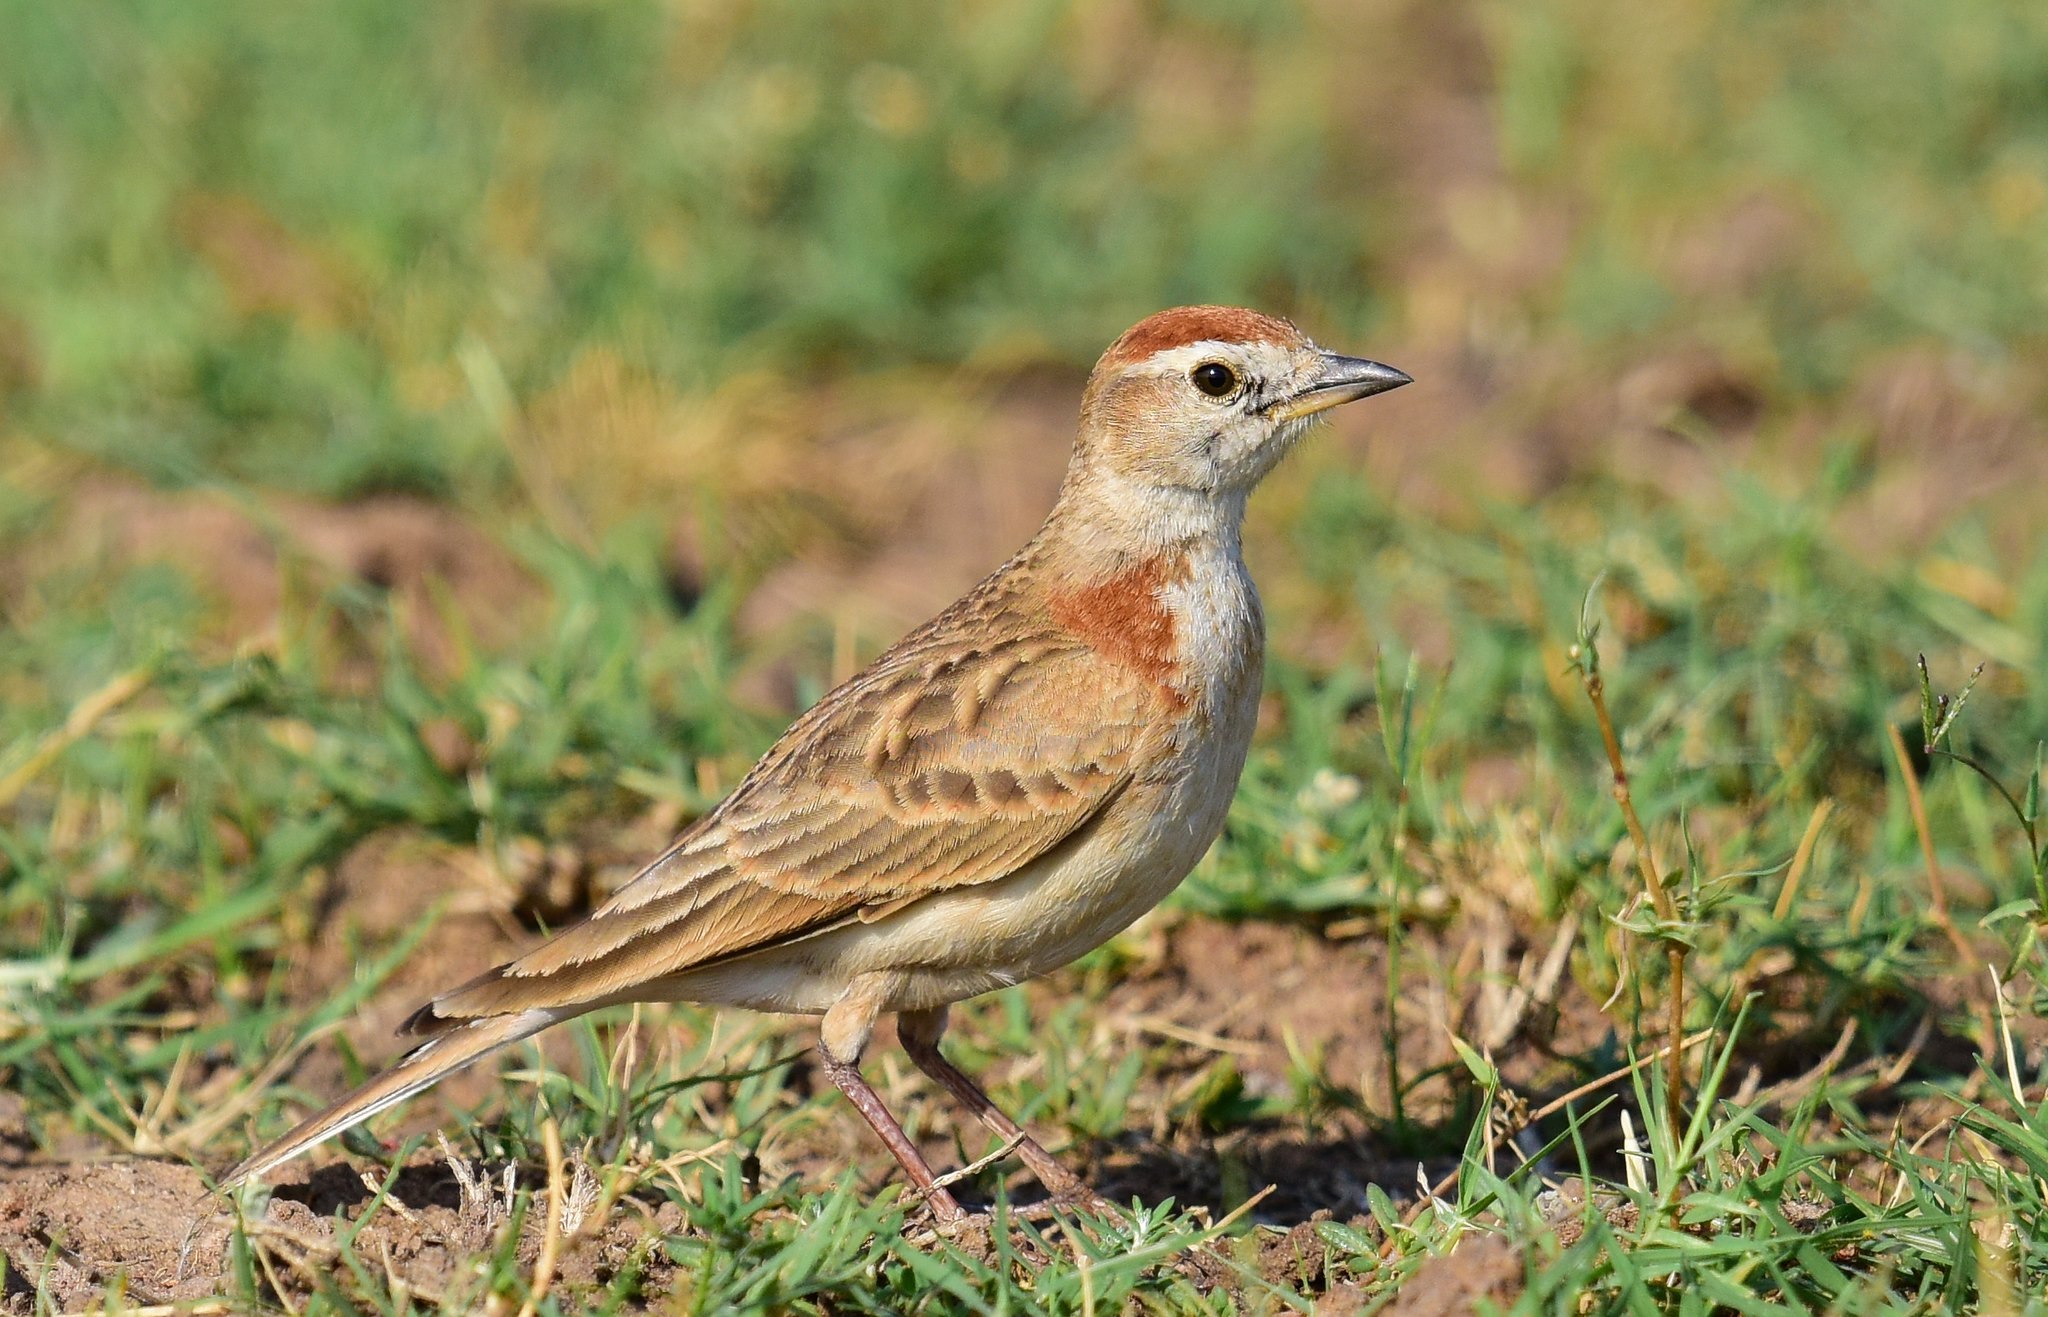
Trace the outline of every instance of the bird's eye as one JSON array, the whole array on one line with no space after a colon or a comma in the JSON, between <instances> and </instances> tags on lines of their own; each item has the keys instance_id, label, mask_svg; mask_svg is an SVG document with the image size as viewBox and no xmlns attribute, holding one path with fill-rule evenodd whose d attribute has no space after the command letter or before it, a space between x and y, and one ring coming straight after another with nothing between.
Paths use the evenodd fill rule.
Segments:
<instances>
[{"instance_id":1,"label":"bird's eye","mask_svg":"<svg viewBox=\"0 0 2048 1317\"><path fill-rule=\"evenodd\" d=\"M1239 377L1230 367L1220 362L1204 362L1194 368L1190 376L1191 381L1200 392L1212 398L1223 398L1235 391L1239 385Z\"/></svg>"}]
</instances>

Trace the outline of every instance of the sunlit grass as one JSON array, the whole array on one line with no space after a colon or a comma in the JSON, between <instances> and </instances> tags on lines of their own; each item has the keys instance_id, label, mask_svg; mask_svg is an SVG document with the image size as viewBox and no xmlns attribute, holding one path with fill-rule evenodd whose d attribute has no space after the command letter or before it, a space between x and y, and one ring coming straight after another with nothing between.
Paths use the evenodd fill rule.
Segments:
<instances>
[{"instance_id":1,"label":"sunlit grass","mask_svg":"<svg viewBox=\"0 0 2048 1317\"><path fill-rule=\"evenodd\" d=\"M607 1014L503 1060L497 1085L422 1100L345 1149L382 1186L432 1119L495 1196L465 1196L459 1264L416 1289L377 1250L410 1200L392 1188L317 1239L248 1196L222 1284L236 1305L455 1312L535 1293L552 1197L548 1129L629 1240L603 1277L549 1285L539 1311L1261 1312L1384 1300L1480 1233L1512 1241L1522 1311L2035 1311L2048 1284L2040 746L2048 734L2048 560L2038 514L2048 373L2048 10L1899 1L1777 10L1697 0L1648 15L1602 0L1480 7L1021 3L830 14L803 5L61 6L0 0L0 916L0 1177L14 1158L130 1155L216 1170L378 1057L364 1032L319 1033L311 1065L265 1070L294 1041L384 1004L402 962L454 918L520 939L572 915L732 784L800 702L887 638L840 614L770 630L747 605L784 564L831 572L915 538L952 493L931 472L1022 437L1056 446L1086 360L1131 318L1177 300L1251 301L1415 370L1419 385L1306 448L1255 505L1250 540L1274 635L1263 727L1223 841L1160 915L1055 979L966 1006L948 1046L1079 1167L1145 1191L1122 1222L1012 1224L982 1244L926 1237L887 1163L809 1067L805 1030L687 1007ZM1178 1019L1171 936L1216 922L1312 952L1322 980ZM1653 919L1571 655L1590 616L1636 804L1682 917ZM365 941L333 875L395 837L445 884ZM958 1164L996 1150L878 1045L869 1073ZM1690 940L1682 1127L1663 1120L1664 934ZM419 525L466 531L405 558L388 528L337 549L329 532L394 490ZM1987 770L1923 751L1920 655L1940 695L1987 671L1940 747ZM1005 1161L961 1186L988 1203L1035 1192ZM1360 1012L1343 1036L1296 1036L1325 995ZM353 969L307 990L293 974L339 945Z\"/></svg>"}]
</instances>

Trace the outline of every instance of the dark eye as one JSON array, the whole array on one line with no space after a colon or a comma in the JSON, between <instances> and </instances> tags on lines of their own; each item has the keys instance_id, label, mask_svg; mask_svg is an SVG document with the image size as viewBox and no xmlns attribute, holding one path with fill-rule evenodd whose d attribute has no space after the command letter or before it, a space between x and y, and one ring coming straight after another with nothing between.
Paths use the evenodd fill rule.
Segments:
<instances>
[{"instance_id":1,"label":"dark eye","mask_svg":"<svg viewBox=\"0 0 2048 1317\"><path fill-rule=\"evenodd\" d=\"M1199 391L1212 398L1223 398L1237 389L1239 382L1237 374L1228 366L1219 362L1206 362L1194 368L1190 377L1192 382Z\"/></svg>"}]
</instances>

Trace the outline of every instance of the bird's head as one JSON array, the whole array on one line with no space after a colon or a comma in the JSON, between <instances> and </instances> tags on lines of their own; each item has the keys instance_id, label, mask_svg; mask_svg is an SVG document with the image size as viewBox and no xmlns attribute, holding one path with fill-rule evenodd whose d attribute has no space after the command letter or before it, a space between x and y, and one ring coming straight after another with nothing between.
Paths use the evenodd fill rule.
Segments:
<instances>
[{"instance_id":1,"label":"bird's head","mask_svg":"<svg viewBox=\"0 0 2048 1317\"><path fill-rule=\"evenodd\" d=\"M1249 310L1214 306L1172 308L1144 319L1121 336L1098 361L1087 386L1077 447L1078 463L1100 468L1133 485L1218 496L1243 495L1272 469L1316 416L1329 408L1408 384L1411 377L1387 365L1322 350L1290 322Z\"/></svg>"}]
</instances>

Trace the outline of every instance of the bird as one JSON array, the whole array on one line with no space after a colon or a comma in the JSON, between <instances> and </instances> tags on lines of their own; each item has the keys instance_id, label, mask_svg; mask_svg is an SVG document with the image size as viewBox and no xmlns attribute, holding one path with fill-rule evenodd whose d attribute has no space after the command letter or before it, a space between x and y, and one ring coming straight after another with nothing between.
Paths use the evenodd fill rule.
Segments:
<instances>
[{"instance_id":1,"label":"bird","mask_svg":"<svg viewBox=\"0 0 2048 1317\"><path fill-rule=\"evenodd\" d=\"M250 1155L219 1181L223 1189L251 1180L505 1046L603 1006L675 1000L819 1017L817 1063L887 1147L936 1223L952 1226L968 1215L858 1069L880 1017L893 1013L908 1059L998 1134L1054 1197L1094 1198L1083 1181L999 1108L940 1048L951 1004L1049 973L1107 941L1169 895L1218 837L1247 758L1261 692L1265 638L1261 603L1240 549L1247 497L1327 409L1413 382L1398 368L1322 349L1290 321L1245 308L1189 305L1152 314L1121 334L1097 361L1085 386L1070 463L1043 527L1001 567L804 712L729 794L595 910L518 957L427 1001L400 1028L417 1043L386 1071Z\"/></svg>"}]
</instances>

